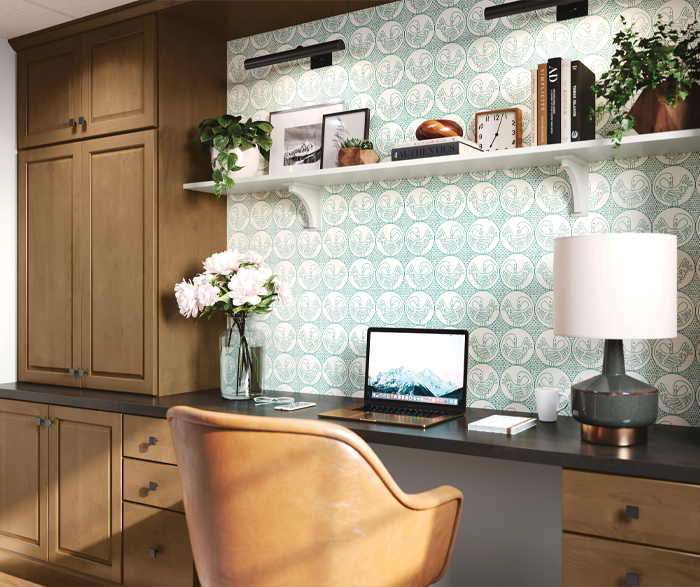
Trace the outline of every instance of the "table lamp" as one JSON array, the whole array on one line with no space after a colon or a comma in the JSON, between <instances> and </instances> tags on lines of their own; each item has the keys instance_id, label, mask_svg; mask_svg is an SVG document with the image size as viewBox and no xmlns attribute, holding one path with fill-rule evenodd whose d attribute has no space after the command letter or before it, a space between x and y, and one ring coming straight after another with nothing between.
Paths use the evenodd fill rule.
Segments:
<instances>
[{"instance_id":1,"label":"table lamp","mask_svg":"<svg viewBox=\"0 0 700 587\"><path fill-rule=\"evenodd\" d=\"M581 437L585 442L618 446L644 444L647 440L647 426L656 421L658 405L658 389L625 374L623 339L645 339L674 338L677 334L677 240L675 235L657 234L603 234L555 238L554 243L554 336L596 338L605 340L602 373L572 386L571 404L573 417L582 424Z\"/></svg>"}]
</instances>

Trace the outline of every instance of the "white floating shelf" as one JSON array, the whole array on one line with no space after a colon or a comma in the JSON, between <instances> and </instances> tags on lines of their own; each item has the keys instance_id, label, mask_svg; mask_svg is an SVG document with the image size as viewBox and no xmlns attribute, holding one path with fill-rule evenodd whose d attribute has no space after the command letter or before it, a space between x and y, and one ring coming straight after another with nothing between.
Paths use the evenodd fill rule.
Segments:
<instances>
[{"instance_id":1,"label":"white floating shelf","mask_svg":"<svg viewBox=\"0 0 700 587\"><path fill-rule=\"evenodd\" d=\"M495 171L553 165L560 165L567 171L573 189L572 216L588 216L589 172L588 163L607 160L611 157L627 158L695 152L700 151L700 129L623 137L620 150L614 149L609 138L580 142L541 146L466 155L456 155L398 162L388 162L375 164L274 175L264 175L239 179L231 190L225 191L226 195L234 195L281 190L287 190L299 197L306 207L309 220L309 230L319 230L322 224L321 203L322 187L358 183L398 180L475 172ZM183 189L213 194L213 181L184 184Z\"/></svg>"}]
</instances>

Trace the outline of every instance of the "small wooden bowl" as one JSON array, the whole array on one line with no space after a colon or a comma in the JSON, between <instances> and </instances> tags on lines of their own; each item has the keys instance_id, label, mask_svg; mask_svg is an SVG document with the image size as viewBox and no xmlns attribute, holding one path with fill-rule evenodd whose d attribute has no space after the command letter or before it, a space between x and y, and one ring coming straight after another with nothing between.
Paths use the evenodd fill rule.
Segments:
<instances>
[{"instance_id":1,"label":"small wooden bowl","mask_svg":"<svg viewBox=\"0 0 700 587\"><path fill-rule=\"evenodd\" d=\"M460 125L453 121L444 119L439 120L429 120L424 122L416 129L415 133L417 140L423 140L453 136L463 137L463 130Z\"/></svg>"},{"instance_id":2,"label":"small wooden bowl","mask_svg":"<svg viewBox=\"0 0 700 587\"><path fill-rule=\"evenodd\" d=\"M360 163L360 154L361 150L358 146L358 148L343 148L339 149L338 154L338 166L341 167L359 165Z\"/></svg>"}]
</instances>

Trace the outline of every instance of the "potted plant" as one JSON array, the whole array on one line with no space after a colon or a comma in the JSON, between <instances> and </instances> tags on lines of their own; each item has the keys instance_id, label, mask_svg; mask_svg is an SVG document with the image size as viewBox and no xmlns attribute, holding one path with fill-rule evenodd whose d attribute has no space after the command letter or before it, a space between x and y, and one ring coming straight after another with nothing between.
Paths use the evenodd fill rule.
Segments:
<instances>
[{"instance_id":1,"label":"potted plant","mask_svg":"<svg viewBox=\"0 0 700 587\"><path fill-rule=\"evenodd\" d=\"M270 134L273 128L270 123L262 121L254 121L250 118L242 124L242 117L228 114L214 119L206 119L201 122L197 130L200 139L197 144L201 146L202 157L211 156L213 173L212 178L215 183L214 192L218 197L224 190L232 188L235 184L234 178L250 177L256 174L259 166L260 156L269 161L269 152L272 145Z\"/></svg>"},{"instance_id":2,"label":"potted plant","mask_svg":"<svg viewBox=\"0 0 700 587\"><path fill-rule=\"evenodd\" d=\"M244 254L237 251L226 251L212 255L203 262L204 272L195 276L191 281L184 280L175 286L175 294L180 313L187 318L199 318L222 311L226 313L231 326L221 334L219 341L221 394L224 399L247 399L251 398L250 381L252 361L251 350L246 337L246 319L249 314L270 314L272 303L277 300L286 305L291 302L291 290L289 285L280 281L263 262L263 256L252 250Z\"/></svg>"},{"instance_id":3,"label":"potted plant","mask_svg":"<svg viewBox=\"0 0 700 587\"><path fill-rule=\"evenodd\" d=\"M611 116L613 142L619 147L624 132L633 129L641 134L700 127L700 57L700 31L695 21L681 31L676 30L671 23L665 23L659 18L650 35L645 38L622 17L623 28L613 37L616 47L609 70L603 73L592 88L596 96L605 99L591 114L609 112ZM638 92L641 92L631 108L629 106Z\"/></svg>"},{"instance_id":4,"label":"potted plant","mask_svg":"<svg viewBox=\"0 0 700 587\"><path fill-rule=\"evenodd\" d=\"M341 143L338 153L338 167L352 166L360 164L360 148L362 143L362 139L356 138L350 138Z\"/></svg>"},{"instance_id":5,"label":"potted plant","mask_svg":"<svg viewBox=\"0 0 700 587\"><path fill-rule=\"evenodd\" d=\"M362 140L360 147L360 164L362 165L378 163L380 158L374 149L372 141L366 140Z\"/></svg>"}]
</instances>

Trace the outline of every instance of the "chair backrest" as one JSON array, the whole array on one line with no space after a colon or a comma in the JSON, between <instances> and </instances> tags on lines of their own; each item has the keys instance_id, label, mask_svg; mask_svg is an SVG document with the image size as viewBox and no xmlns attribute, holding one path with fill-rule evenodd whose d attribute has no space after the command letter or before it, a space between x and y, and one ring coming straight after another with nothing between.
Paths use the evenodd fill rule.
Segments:
<instances>
[{"instance_id":1,"label":"chair backrest","mask_svg":"<svg viewBox=\"0 0 700 587\"><path fill-rule=\"evenodd\" d=\"M319 585L426 585L438 579L447 567L461 509L461 493L449 487L413 496L403 493L367 444L346 428L326 422L294 418L257 417L209 412L183 407L170 408L168 416L181 477L185 509L198 574L204 587Z\"/></svg>"}]
</instances>

